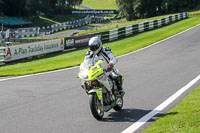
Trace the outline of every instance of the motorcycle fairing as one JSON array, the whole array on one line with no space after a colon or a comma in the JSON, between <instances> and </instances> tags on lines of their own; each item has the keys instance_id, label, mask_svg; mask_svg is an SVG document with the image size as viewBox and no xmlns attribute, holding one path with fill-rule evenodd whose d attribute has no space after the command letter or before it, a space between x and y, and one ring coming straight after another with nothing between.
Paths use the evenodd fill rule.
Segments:
<instances>
[{"instance_id":1,"label":"motorcycle fairing","mask_svg":"<svg viewBox=\"0 0 200 133\"><path fill-rule=\"evenodd\" d=\"M104 61L100 60L93 66L92 66L88 69L81 68L81 70L79 74L78 75L79 78L85 80L86 81L90 81L94 80L100 75L103 73L103 70L100 66L100 64Z\"/></svg>"}]
</instances>

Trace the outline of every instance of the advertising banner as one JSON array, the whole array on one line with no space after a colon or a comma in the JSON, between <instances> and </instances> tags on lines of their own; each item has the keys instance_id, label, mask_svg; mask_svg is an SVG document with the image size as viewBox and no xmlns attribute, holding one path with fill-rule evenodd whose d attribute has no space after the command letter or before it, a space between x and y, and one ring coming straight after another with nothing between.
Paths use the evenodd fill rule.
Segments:
<instances>
[{"instance_id":1,"label":"advertising banner","mask_svg":"<svg viewBox=\"0 0 200 133\"><path fill-rule=\"evenodd\" d=\"M119 11L115 10L94 10L90 9L92 10L57 10L56 12L64 14L119 14Z\"/></svg>"},{"instance_id":2,"label":"advertising banner","mask_svg":"<svg viewBox=\"0 0 200 133\"><path fill-rule=\"evenodd\" d=\"M5 47L1 47L0 45L0 62L5 59Z\"/></svg>"},{"instance_id":3,"label":"advertising banner","mask_svg":"<svg viewBox=\"0 0 200 133\"><path fill-rule=\"evenodd\" d=\"M12 46L6 47L6 52L5 61L7 62L22 59L26 58L43 54L55 52L64 50L64 43L63 39L58 39L54 40L44 41L38 42L25 44Z\"/></svg>"},{"instance_id":4,"label":"advertising banner","mask_svg":"<svg viewBox=\"0 0 200 133\"><path fill-rule=\"evenodd\" d=\"M91 38L97 35L98 34L87 34L89 35L85 35L70 37L66 37L65 40L65 49L72 48L77 48L81 47L88 46L88 43L90 39Z\"/></svg>"}]
</instances>

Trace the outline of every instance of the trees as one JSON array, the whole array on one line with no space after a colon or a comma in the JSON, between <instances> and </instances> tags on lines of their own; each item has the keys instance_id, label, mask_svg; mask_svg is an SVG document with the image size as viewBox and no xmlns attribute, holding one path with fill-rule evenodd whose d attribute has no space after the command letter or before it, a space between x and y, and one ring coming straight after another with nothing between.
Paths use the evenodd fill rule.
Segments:
<instances>
[{"instance_id":1,"label":"trees","mask_svg":"<svg viewBox=\"0 0 200 133\"><path fill-rule=\"evenodd\" d=\"M3 0L1 1L3 5L1 9L3 10L1 11L5 14L3 15L10 16L20 16L26 14L26 9L24 8L26 4L26 0Z\"/></svg>"},{"instance_id":2,"label":"trees","mask_svg":"<svg viewBox=\"0 0 200 133\"><path fill-rule=\"evenodd\" d=\"M82 2L82 0L0 0L0 15L3 14L4 14L7 16L36 16L40 14L41 13L48 14L46 15L51 14L53 13L55 9L70 9L77 5L81 4Z\"/></svg>"},{"instance_id":3,"label":"trees","mask_svg":"<svg viewBox=\"0 0 200 133\"><path fill-rule=\"evenodd\" d=\"M168 12L174 12L183 11L195 8L200 2L199 0L178 0L180 1L176 0L167 0L167 8Z\"/></svg>"},{"instance_id":4,"label":"trees","mask_svg":"<svg viewBox=\"0 0 200 133\"><path fill-rule=\"evenodd\" d=\"M0 0L0 16L4 15L3 14L2 8L3 6L3 2L4 1Z\"/></svg>"},{"instance_id":5,"label":"trees","mask_svg":"<svg viewBox=\"0 0 200 133\"><path fill-rule=\"evenodd\" d=\"M200 2L199 0L116 0L117 5L120 11L120 15L123 17L126 17L127 20L131 20L134 18L145 18L163 14L167 13L180 12L195 8Z\"/></svg>"},{"instance_id":6,"label":"trees","mask_svg":"<svg viewBox=\"0 0 200 133\"><path fill-rule=\"evenodd\" d=\"M120 14L125 17L128 19L126 20L132 20L134 18L143 18L155 16L155 15L160 13L162 8L162 1L164 0L116 0L117 5L120 11Z\"/></svg>"},{"instance_id":7,"label":"trees","mask_svg":"<svg viewBox=\"0 0 200 133\"><path fill-rule=\"evenodd\" d=\"M133 1L135 0L116 0L117 5L120 11L120 15L123 17L127 17L125 18L130 21L131 20L134 18L133 5Z\"/></svg>"}]
</instances>

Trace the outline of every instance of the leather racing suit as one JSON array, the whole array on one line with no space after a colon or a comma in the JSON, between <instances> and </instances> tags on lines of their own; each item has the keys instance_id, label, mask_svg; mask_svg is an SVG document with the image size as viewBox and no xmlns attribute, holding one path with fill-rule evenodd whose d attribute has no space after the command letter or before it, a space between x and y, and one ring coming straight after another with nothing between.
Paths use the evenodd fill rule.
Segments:
<instances>
[{"instance_id":1,"label":"leather racing suit","mask_svg":"<svg viewBox=\"0 0 200 133\"><path fill-rule=\"evenodd\" d=\"M88 51L86 54L85 60L89 58L92 59L92 64L94 64L100 60L103 60L103 64L102 62L101 67L105 70L106 70L108 65L111 64L115 65L116 64L118 60L117 59L113 54L110 48L108 47L102 47L100 51L97 53L92 52L94 51ZM109 74L112 79L116 82L117 86L117 87L120 91L124 90L122 88L122 77L119 73L118 75L118 70L114 68L110 71L110 74Z\"/></svg>"}]
</instances>

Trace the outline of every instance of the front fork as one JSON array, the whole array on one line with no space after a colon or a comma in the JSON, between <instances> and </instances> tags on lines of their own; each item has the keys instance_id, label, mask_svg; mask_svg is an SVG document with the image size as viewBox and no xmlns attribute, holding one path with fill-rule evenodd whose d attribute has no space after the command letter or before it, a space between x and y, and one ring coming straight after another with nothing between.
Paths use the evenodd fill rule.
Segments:
<instances>
[{"instance_id":1,"label":"front fork","mask_svg":"<svg viewBox=\"0 0 200 133\"><path fill-rule=\"evenodd\" d=\"M102 88L98 88L100 89L96 89L96 93L98 98L101 103L102 107L103 105L103 97Z\"/></svg>"},{"instance_id":2,"label":"front fork","mask_svg":"<svg viewBox=\"0 0 200 133\"><path fill-rule=\"evenodd\" d=\"M96 93L97 97L100 102L101 106L100 104L102 111L104 107L103 104L103 95L102 88L96 88L98 89L93 89L88 92L89 95L93 93Z\"/></svg>"},{"instance_id":3,"label":"front fork","mask_svg":"<svg viewBox=\"0 0 200 133\"><path fill-rule=\"evenodd\" d=\"M100 106L99 104L98 107L101 111L106 112L107 112L111 109L116 106L116 101L112 102L112 104L107 106L104 106L103 103L103 97L102 88L98 88L100 89L94 89L90 90L88 94L95 93L96 93L97 97L100 102Z\"/></svg>"}]
</instances>

